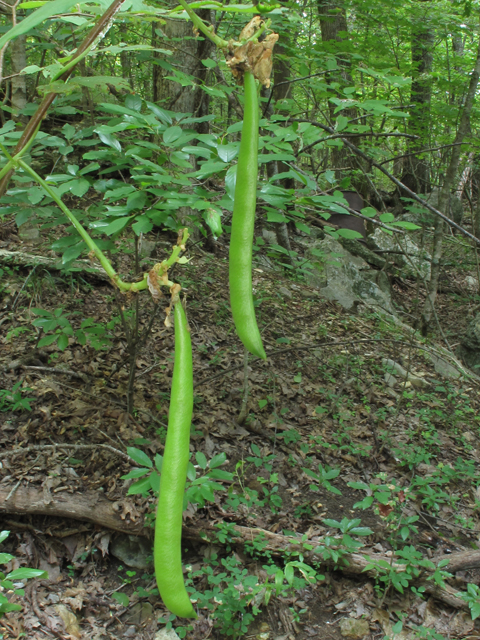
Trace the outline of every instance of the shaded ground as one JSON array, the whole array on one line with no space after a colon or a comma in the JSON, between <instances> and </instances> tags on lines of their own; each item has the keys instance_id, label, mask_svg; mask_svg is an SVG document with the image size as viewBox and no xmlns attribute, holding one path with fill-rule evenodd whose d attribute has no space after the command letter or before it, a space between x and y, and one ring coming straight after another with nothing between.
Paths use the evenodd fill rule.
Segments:
<instances>
[{"instance_id":1,"label":"shaded ground","mask_svg":"<svg viewBox=\"0 0 480 640\"><path fill-rule=\"evenodd\" d=\"M478 385L474 380L447 380L438 375L419 337L367 310L353 317L298 280L288 279L281 270L254 269L254 287L259 300L258 317L269 361L249 360L246 396L243 350L234 333L227 300L226 250L221 245L216 258L194 247L191 262L173 274L185 290L194 351L195 404L191 449L210 460L219 453L227 454L224 469L235 475L211 501L187 508L186 527L197 532L222 523L318 538L335 550L346 548L333 521L357 518L372 532L353 539L366 545L363 550L392 558L392 551L411 544L426 558L475 547L478 536ZM35 349L34 309L63 309L75 331L87 317L104 324L119 316L111 286L86 276L62 276L54 272L8 269L2 282L1 343L2 389L10 391L21 380L21 398L29 398L31 410L13 410L13 396L3 397L0 452L17 452L0 458L0 487L12 492L11 499L26 486L37 486L52 504L57 494L74 496L94 490L118 505L126 525L140 521L156 504L151 492L126 496L132 481L121 478L137 465L107 448L20 450L33 445L72 444L107 445L124 454L129 446L142 450L151 459L163 450L173 358L173 330L165 328L163 306L157 310L149 343L136 359L133 417L125 412L129 375L129 354L120 319L104 330L111 343L104 351L71 339L63 352L53 345ZM154 638L165 610L156 594L151 568L131 568L111 554L119 534L91 523L61 518L3 513L0 526L13 532L1 549L15 554L19 564L47 569L50 579L27 585L23 613L9 613L0 623L5 638L73 637L78 638ZM270 560L258 544L250 547L192 535L186 542L185 562L193 566L195 587L201 594L216 587L209 577L225 570L227 578L218 580L218 595L235 586L229 607L245 625L256 606L263 611L240 637L343 638L352 620L358 637L380 638L389 633L403 611L405 629L426 625L447 637L477 637L469 613L416 597L407 587L402 595L388 579L354 578L317 566L323 578L309 586L297 569L293 589L277 597L273 591L265 607L266 589L242 597L238 569L273 585L265 569ZM202 607L186 638L228 638L232 629L216 598L209 610ZM471 299L442 293L439 306L450 336L466 318ZM423 381L419 387L398 378L388 385L386 359L394 360ZM145 294L140 299L139 328L149 323L153 305ZM480 583L474 570L455 575L455 589L465 591L467 582ZM396 287L398 298L410 312L411 285ZM297 557L276 556L271 560L280 568ZM163 237L156 259L164 259L163 245L174 238ZM123 300L126 316L135 309L134 301ZM21 245L7 238L3 244L11 250ZM117 269L128 273L128 255ZM230 558L239 564L221 564Z\"/></svg>"}]
</instances>

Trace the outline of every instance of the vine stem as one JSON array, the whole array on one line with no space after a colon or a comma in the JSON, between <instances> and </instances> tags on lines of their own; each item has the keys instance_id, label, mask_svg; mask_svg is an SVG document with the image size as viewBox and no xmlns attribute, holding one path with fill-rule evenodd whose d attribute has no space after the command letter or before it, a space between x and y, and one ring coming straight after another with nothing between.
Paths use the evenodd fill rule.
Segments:
<instances>
[{"instance_id":1,"label":"vine stem","mask_svg":"<svg viewBox=\"0 0 480 640\"><path fill-rule=\"evenodd\" d=\"M56 203L72 224L87 246L95 255L101 264L103 268L114 284L123 292L137 292L148 288L147 275L145 273L142 280L132 283L125 283L116 272L108 259L75 216L62 201L53 188L44 180L27 164L18 157L24 152L23 150L16 156L13 159L0 142L0 148L6 156L9 161L6 166L2 171L4 172L7 168L20 167L34 179ZM154 266L153 269L162 276L160 283L171 288L174 283L169 280L166 276L168 269L176 263L181 252L185 250L185 244L189 236L188 229L184 229L178 243L173 249L169 258ZM0 172L1 179L2 172Z\"/></svg>"}]
</instances>

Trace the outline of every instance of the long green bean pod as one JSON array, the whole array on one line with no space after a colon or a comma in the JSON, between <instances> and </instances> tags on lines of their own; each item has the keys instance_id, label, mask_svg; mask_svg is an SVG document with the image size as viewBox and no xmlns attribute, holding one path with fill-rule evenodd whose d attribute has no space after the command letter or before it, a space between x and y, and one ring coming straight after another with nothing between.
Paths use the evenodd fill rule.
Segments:
<instances>
[{"instance_id":1,"label":"long green bean pod","mask_svg":"<svg viewBox=\"0 0 480 640\"><path fill-rule=\"evenodd\" d=\"M256 319L252 291L252 248L254 231L258 166L258 142L259 114L256 82L253 73L244 72L244 90L245 96L243 125L237 169L229 255L229 277L231 310L237 333L244 346L253 354L265 359L266 357Z\"/></svg>"},{"instance_id":2,"label":"long green bean pod","mask_svg":"<svg viewBox=\"0 0 480 640\"><path fill-rule=\"evenodd\" d=\"M155 574L159 591L165 605L175 615L186 618L197 618L184 584L181 556L181 540L183 505L189 455L190 428L193 410L193 383L191 339L185 312L179 299L175 304L174 316L175 322L175 352L167 434L162 467L159 498L155 528L154 557Z\"/></svg>"}]
</instances>

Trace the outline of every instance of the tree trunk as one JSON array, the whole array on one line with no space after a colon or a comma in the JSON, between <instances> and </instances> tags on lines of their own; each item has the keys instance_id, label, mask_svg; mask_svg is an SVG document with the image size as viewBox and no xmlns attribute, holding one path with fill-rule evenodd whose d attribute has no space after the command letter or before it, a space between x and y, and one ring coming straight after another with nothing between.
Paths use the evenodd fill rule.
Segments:
<instances>
[{"instance_id":1,"label":"tree trunk","mask_svg":"<svg viewBox=\"0 0 480 640\"><path fill-rule=\"evenodd\" d=\"M408 122L408 133L420 137L408 146L408 152L416 154L405 158L404 172L401 181L409 188L416 193L428 193L430 189L430 175L428 159L419 157L422 151L429 147L430 127L431 116L430 111L432 88L432 76L434 31L428 20L428 11L431 3L423 2L421 6L425 5L425 9L412 26L411 43L412 80L410 103L412 105Z\"/></svg>"},{"instance_id":2,"label":"tree trunk","mask_svg":"<svg viewBox=\"0 0 480 640\"><path fill-rule=\"evenodd\" d=\"M446 208L450 198L450 192L454 184L459 164L461 152L461 143L470 131L470 117L480 76L480 39L479 39L476 62L472 73L456 136L452 147L450 163L447 169L445 180L440 194L438 208L440 212L448 214ZM434 307L437 294L442 252L443 230L444 224L442 219L437 217L436 221L432 256L431 275L422 317L422 331L423 335L427 334L434 312Z\"/></svg>"},{"instance_id":3,"label":"tree trunk","mask_svg":"<svg viewBox=\"0 0 480 640\"><path fill-rule=\"evenodd\" d=\"M279 58L284 53L285 47L277 44L273 65L273 73L274 87L270 90L261 89L264 96L268 98L270 93L273 94L266 114L269 118L273 112L273 106L277 102L287 98L290 92L291 85L287 82L290 76L290 64L285 60ZM277 239L277 243L290 253L291 249L288 228L286 222L272 223ZM280 173L287 172L289 168L285 163L276 161L268 162L266 168L268 178L272 178ZM280 183L283 188L290 189L294 189L294 180L290 178L281 179ZM288 256L288 263L293 264L291 256Z\"/></svg>"},{"instance_id":4,"label":"tree trunk","mask_svg":"<svg viewBox=\"0 0 480 640\"><path fill-rule=\"evenodd\" d=\"M208 57L213 46L210 40L204 37L195 38L190 21L172 18L167 18L165 24L156 23L154 31L155 45L172 51L173 55L161 59L161 65L154 64L154 101L163 103L166 108L180 113L191 113L197 116L207 115L209 111L209 96L199 87L191 85L185 86L167 78L167 76L175 76L175 69L183 76L192 76L192 82L203 83L206 79L207 69L200 61ZM204 20L210 20L211 13L208 9L196 13ZM170 64L174 59L175 65Z\"/></svg>"},{"instance_id":5,"label":"tree trunk","mask_svg":"<svg viewBox=\"0 0 480 640\"><path fill-rule=\"evenodd\" d=\"M14 119L24 122L27 122L27 117L19 114L20 111L24 109L27 103L27 98L26 75L14 75L11 79L11 105L14 112ZM22 35L14 39L11 44L11 56L12 74L18 74L27 66L26 57L26 36Z\"/></svg>"},{"instance_id":6,"label":"tree trunk","mask_svg":"<svg viewBox=\"0 0 480 640\"><path fill-rule=\"evenodd\" d=\"M120 59L122 71L122 77L128 81L132 91L135 91L134 82L132 71L131 56L131 52L127 51L121 51L120 55ZM122 42L127 44L127 26L124 21L119 24L119 31Z\"/></svg>"},{"instance_id":7,"label":"tree trunk","mask_svg":"<svg viewBox=\"0 0 480 640\"><path fill-rule=\"evenodd\" d=\"M154 64L153 70L154 100L160 103L168 109L180 113L190 113L197 117L208 115L210 106L209 97L200 86L206 82L208 69L202 64L202 60L208 58L214 46L211 41L203 36L195 37L190 21L172 18L167 18L165 24L158 23L154 29L153 39L154 45L172 51L174 55L159 59L160 64ZM209 10L203 10L197 12L201 19L214 25L214 12ZM199 133L209 133L209 121L188 125ZM190 209L183 207L177 213L180 220L185 220L191 213ZM211 251L215 250L213 245L214 239L209 230L205 227L207 234L207 248ZM168 78L176 75L174 71L178 71L180 83ZM191 157L192 164L196 166L196 157ZM175 61L175 65L171 64L170 60Z\"/></svg>"},{"instance_id":8,"label":"tree trunk","mask_svg":"<svg viewBox=\"0 0 480 640\"><path fill-rule=\"evenodd\" d=\"M346 13L343 7L334 1L328 0L317 0L317 6L320 19L322 42L331 44L343 42L348 31ZM349 159L351 155L349 151L341 144L332 148L331 153L331 161L337 180L340 180L350 173L351 168ZM352 86L353 82L350 62L338 60L339 70L331 72L327 76L330 82L335 82L339 83L341 87ZM352 108L346 108L340 114L350 119L356 118L357 114L356 109ZM330 116L331 122L335 123L335 116L334 111L336 106L329 102Z\"/></svg>"}]
</instances>

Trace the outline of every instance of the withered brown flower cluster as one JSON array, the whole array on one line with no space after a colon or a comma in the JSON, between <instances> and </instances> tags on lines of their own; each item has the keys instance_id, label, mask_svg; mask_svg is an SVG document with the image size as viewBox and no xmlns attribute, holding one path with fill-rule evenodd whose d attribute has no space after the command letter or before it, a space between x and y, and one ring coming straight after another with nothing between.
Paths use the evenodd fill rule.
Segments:
<instances>
[{"instance_id":1,"label":"withered brown flower cluster","mask_svg":"<svg viewBox=\"0 0 480 640\"><path fill-rule=\"evenodd\" d=\"M229 52L226 55L227 63L233 75L240 84L243 82L243 76L246 71L252 72L256 79L268 88L270 85L270 77L272 69L272 56L273 48L279 37L278 34L272 32L268 35L260 42L249 41L239 46L231 40ZM264 23L260 16L256 16L245 26L240 35L240 41L247 40L255 35Z\"/></svg>"}]
</instances>

